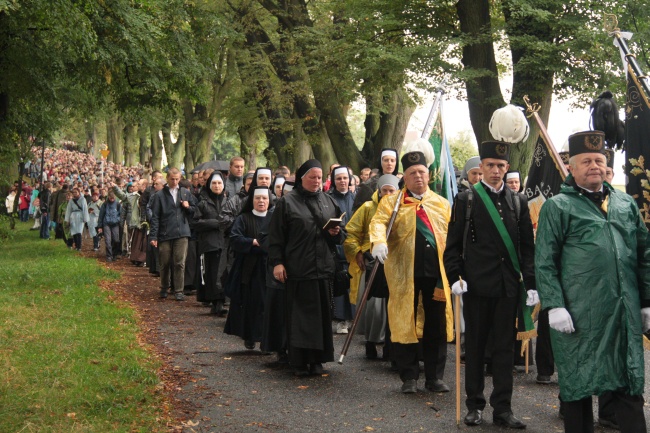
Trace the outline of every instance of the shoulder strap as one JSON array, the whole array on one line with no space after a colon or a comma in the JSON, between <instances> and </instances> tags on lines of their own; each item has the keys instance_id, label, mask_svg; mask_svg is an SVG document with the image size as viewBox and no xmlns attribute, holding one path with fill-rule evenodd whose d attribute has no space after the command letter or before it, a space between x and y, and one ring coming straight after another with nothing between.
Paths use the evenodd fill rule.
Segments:
<instances>
[{"instance_id":1,"label":"shoulder strap","mask_svg":"<svg viewBox=\"0 0 650 433\"><path fill-rule=\"evenodd\" d=\"M463 244L462 259L465 260L466 252L467 238L469 230L470 220L472 215L473 207L473 192L470 186L468 190L468 197L467 206L465 214L465 223L463 235Z\"/></svg>"}]
</instances>

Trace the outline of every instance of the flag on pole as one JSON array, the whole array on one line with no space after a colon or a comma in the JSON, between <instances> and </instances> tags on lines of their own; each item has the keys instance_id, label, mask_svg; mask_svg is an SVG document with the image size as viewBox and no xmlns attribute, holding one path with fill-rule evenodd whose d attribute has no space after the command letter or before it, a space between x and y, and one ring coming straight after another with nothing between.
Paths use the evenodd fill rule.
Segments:
<instances>
[{"instance_id":1,"label":"flag on pole","mask_svg":"<svg viewBox=\"0 0 650 433\"><path fill-rule=\"evenodd\" d=\"M536 229L539 214L541 207L545 201L559 192L563 179L560 169L551 155L551 144L548 144L541 133L536 144L527 178L525 187L523 191L528 200L530 214L534 229Z\"/></svg>"},{"instance_id":2,"label":"flag on pole","mask_svg":"<svg viewBox=\"0 0 650 433\"><path fill-rule=\"evenodd\" d=\"M627 69L627 81L625 143L626 158L625 171L627 175L626 192L635 198L646 225L650 227L650 186L649 182L650 176L650 130L650 103L640 83L637 75L628 62Z\"/></svg>"},{"instance_id":3,"label":"flag on pole","mask_svg":"<svg viewBox=\"0 0 650 433\"><path fill-rule=\"evenodd\" d=\"M440 99L440 104L429 139L435 155L435 162L429 167L430 177L430 181L429 186L431 190L444 197L452 204L454 198L458 192L455 174L450 152L449 144L446 137L446 133L444 125L443 103Z\"/></svg>"}]
</instances>

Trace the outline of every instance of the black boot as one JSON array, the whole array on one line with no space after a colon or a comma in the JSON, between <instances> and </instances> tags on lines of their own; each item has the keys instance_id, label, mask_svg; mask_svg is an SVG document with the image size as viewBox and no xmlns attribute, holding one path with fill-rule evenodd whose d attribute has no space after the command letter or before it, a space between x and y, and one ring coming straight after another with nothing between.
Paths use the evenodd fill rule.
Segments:
<instances>
[{"instance_id":1,"label":"black boot","mask_svg":"<svg viewBox=\"0 0 650 433\"><path fill-rule=\"evenodd\" d=\"M365 344L366 356L367 359L371 360L375 360L378 358L378 354L375 343L367 341Z\"/></svg>"}]
</instances>

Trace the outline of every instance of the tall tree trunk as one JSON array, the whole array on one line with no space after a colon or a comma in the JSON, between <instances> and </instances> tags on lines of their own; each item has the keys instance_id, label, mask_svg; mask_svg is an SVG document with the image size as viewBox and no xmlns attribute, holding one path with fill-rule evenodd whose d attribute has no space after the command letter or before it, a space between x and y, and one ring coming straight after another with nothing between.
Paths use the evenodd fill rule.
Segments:
<instances>
[{"instance_id":1,"label":"tall tree trunk","mask_svg":"<svg viewBox=\"0 0 650 433\"><path fill-rule=\"evenodd\" d=\"M150 132L150 128L143 124L140 124L138 131L139 147L139 161L143 166L146 162L150 162L150 138L149 136Z\"/></svg>"},{"instance_id":2,"label":"tall tree trunk","mask_svg":"<svg viewBox=\"0 0 650 433\"><path fill-rule=\"evenodd\" d=\"M123 125L117 114L112 114L107 121L107 142L109 151L108 160L116 164L123 164L124 150L124 144L122 136Z\"/></svg>"},{"instance_id":3,"label":"tall tree trunk","mask_svg":"<svg viewBox=\"0 0 650 433\"><path fill-rule=\"evenodd\" d=\"M309 143L309 138L305 133L301 124L297 122L294 125L294 130L291 148L291 162L294 167L298 167L313 157L312 149Z\"/></svg>"},{"instance_id":4,"label":"tall tree trunk","mask_svg":"<svg viewBox=\"0 0 650 433\"><path fill-rule=\"evenodd\" d=\"M324 93L319 94L315 92L315 97L316 105L322 114L322 119L324 124L337 160L340 164L349 166L357 173L364 164L362 156L355 143L350 132L347 120L343 114L342 109L334 93L330 92L326 94Z\"/></svg>"},{"instance_id":5,"label":"tall tree trunk","mask_svg":"<svg viewBox=\"0 0 650 433\"><path fill-rule=\"evenodd\" d=\"M534 34L536 38L551 44L554 42L556 36L546 20L541 20L536 16L523 15L518 13L513 13L512 7L521 7L510 0L502 1L502 7L506 21L506 31L510 38L510 43L513 66L513 89L511 103L525 108L524 97L528 96L531 103L539 104L540 108L538 114L545 126L547 126L552 102L554 73L550 68L536 68L532 69L526 65L530 59L536 60L545 54L536 52L537 45L526 44L521 42L522 38L526 39L527 35ZM528 172L530 167L532 156L539 134L539 125L531 118L529 122L530 128L529 138L525 142L512 146L510 164L512 169L521 171L524 178Z\"/></svg>"},{"instance_id":6,"label":"tall tree trunk","mask_svg":"<svg viewBox=\"0 0 650 433\"><path fill-rule=\"evenodd\" d=\"M259 138L259 131L254 128L242 126L238 128L238 134L240 138L240 155L245 158L248 164L248 169L254 170L257 166L257 149Z\"/></svg>"},{"instance_id":7,"label":"tall tree trunk","mask_svg":"<svg viewBox=\"0 0 650 433\"><path fill-rule=\"evenodd\" d=\"M151 125L150 129L151 145L151 164L152 170L162 170L162 155L163 151L162 140L159 135L159 131L157 127Z\"/></svg>"},{"instance_id":8,"label":"tall tree trunk","mask_svg":"<svg viewBox=\"0 0 650 433\"><path fill-rule=\"evenodd\" d=\"M319 160L324 167L328 167L333 163L337 162L336 156L333 149L323 121L321 121L319 125L319 135L317 140L312 141L312 148L315 158Z\"/></svg>"},{"instance_id":9,"label":"tall tree trunk","mask_svg":"<svg viewBox=\"0 0 650 433\"><path fill-rule=\"evenodd\" d=\"M182 165L185 148L185 133L179 130L179 135L175 143L172 139L171 134L172 123L168 122L163 122L162 127L162 132L163 142L168 162L169 167L174 167L180 169Z\"/></svg>"},{"instance_id":10,"label":"tall tree trunk","mask_svg":"<svg viewBox=\"0 0 650 433\"><path fill-rule=\"evenodd\" d=\"M125 155L125 165L131 167L136 165L138 161L139 156L138 154L139 148L138 127L137 123L130 123L125 126L124 131L124 139L125 147L124 145Z\"/></svg>"},{"instance_id":11,"label":"tall tree trunk","mask_svg":"<svg viewBox=\"0 0 650 433\"><path fill-rule=\"evenodd\" d=\"M97 146L97 134L95 122L91 121L84 122L84 124L86 143L88 149L88 153L97 159L100 157L99 151L99 146Z\"/></svg>"},{"instance_id":12,"label":"tall tree trunk","mask_svg":"<svg viewBox=\"0 0 650 433\"><path fill-rule=\"evenodd\" d=\"M489 129L489 122L494 111L505 105L499 82L491 31L490 12L490 0L459 0L456 6L465 44L463 48L462 62L467 73L474 77L465 80L468 100L471 124L478 143L492 139Z\"/></svg>"},{"instance_id":13,"label":"tall tree trunk","mask_svg":"<svg viewBox=\"0 0 650 433\"><path fill-rule=\"evenodd\" d=\"M185 139L184 142L185 149L185 153L184 160L186 173L190 173L197 164L196 163L190 150L189 140Z\"/></svg>"},{"instance_id":14,"label":"tall tree trunk","mask_svg":"<svg viewBox=\"0 0 650 433\"><path fill-rule=\"evenodd\" d=\"M395 148L400 153L410 118L415 110L415 106L404 89L398 89L386 98L387 102L384 108L380 113L379 118L379 127L373 141L373 155L377 161L382 148Z\"/></svg>"}]
</instances>

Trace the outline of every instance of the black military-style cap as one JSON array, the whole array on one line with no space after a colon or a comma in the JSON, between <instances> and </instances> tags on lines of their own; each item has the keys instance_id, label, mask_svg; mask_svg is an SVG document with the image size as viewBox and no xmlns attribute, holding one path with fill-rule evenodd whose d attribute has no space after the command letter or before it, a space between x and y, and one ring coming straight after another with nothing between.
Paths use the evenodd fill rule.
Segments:
<instances>
[{"instance_id":1,"label":"black military-style cap","mask_svg":"<svg viewBox=\"0 0 650 433\"><path fill-rule=\"evenodd\" d=\"M501 141L485 141L480 144L479 149L479 153L481 160L488 158L504 160L509 162L510 147L510 143L505 142Z\"/></svg>"},{"instance_id":2,"label":"black military-style cap","mask_svg":"<svg viewBox=\"0 0 650 433\"><path fill-rule=\"evenodd\" d=\"M583 131L571 135L568 139L569 145L569 153L570 157L580 154L587 153L599 153L604 154L605 146L605 134L601 131Z\"/></svg>"}]
</instances>

